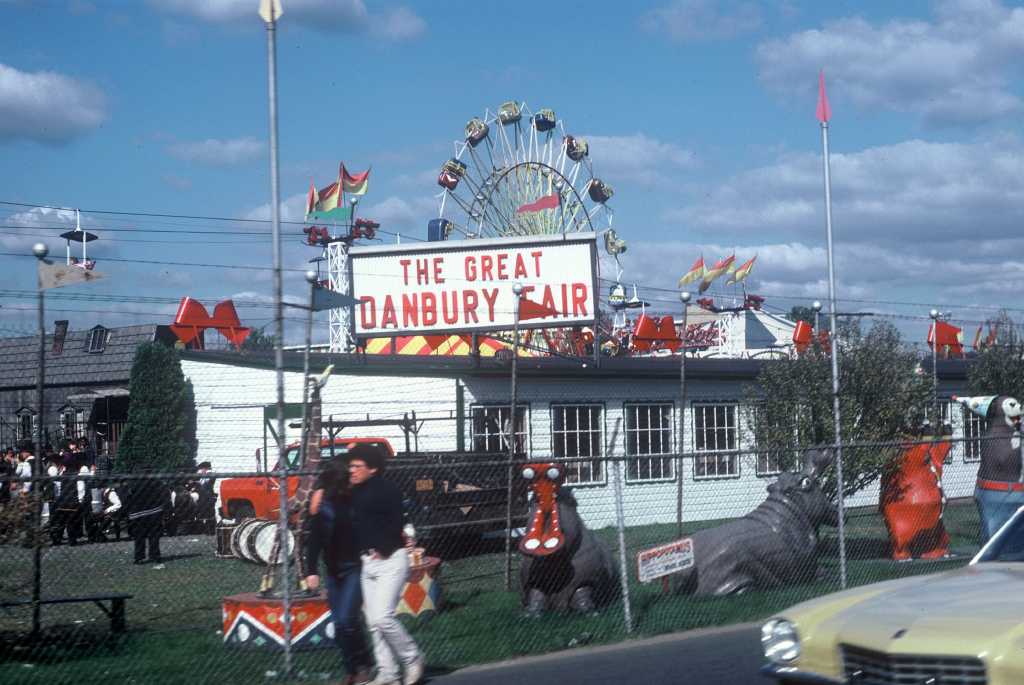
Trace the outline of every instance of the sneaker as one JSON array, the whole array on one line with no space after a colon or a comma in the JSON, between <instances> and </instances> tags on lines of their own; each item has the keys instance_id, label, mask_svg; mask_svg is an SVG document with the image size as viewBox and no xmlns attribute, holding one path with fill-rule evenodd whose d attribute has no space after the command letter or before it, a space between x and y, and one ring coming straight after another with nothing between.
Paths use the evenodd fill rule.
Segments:
<instances>
[{"instance_id":1,"label":"sneaker","mask_svg":"<svg viewBox=\"0 0 1024 685\"><path fill-rule=\"evenodd\" d=\"M162 563L156 563L153 567L154 570L161 570L165 569L165 565Z\"/></svg>"},{"instance_id":2,"label":"sneaker","mask_svg":"<svg viewBox=\"0 0 1024 685\"><path fill-rule=\"evenodd\" d=\"M423 656L419 655L410 665L406 666L403 681L403 685L415 685L421 681L423 677L425 664Z\"/></svg>"}]
</instances>

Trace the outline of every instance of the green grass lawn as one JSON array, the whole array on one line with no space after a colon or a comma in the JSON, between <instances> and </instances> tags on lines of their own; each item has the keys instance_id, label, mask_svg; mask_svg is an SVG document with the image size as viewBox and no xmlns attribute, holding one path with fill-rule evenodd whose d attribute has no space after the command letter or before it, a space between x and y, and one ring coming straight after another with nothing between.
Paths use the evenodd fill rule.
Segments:
<instances>
[{"instance_id":1,"label":"green grass lawn","mask_svg":"<svg viewBox=\"0 0 1024 685\"><path fill-rule=\"evenodd\" d=\"M0 610L0 670L3 682L54 684L61 683L252 683L282 668L278 654L228 650L222 646L220 601L223 596L257 589L261 569L247 562L214 558L212 537L183 537L164 539L166 569L132 565L128 542L46 549L43 557L44 596L112 591L131 592L136 597L128 603L129 634L116 640L107 636L108 620L94 606L81 604L42 608L47 639L29 648L15 642L30 628L30 610ZM570 648L574 645L608 643L627 639L621 601L604 608L595 616L551 614L535 620L522 616L517 592L504 592L504 559L501 541L490 541L469 553L447 553L443 575L448 606L429 620L411 620L408 625L426 653L432 671ZM634 637L761 619L794 603L838 589L838 563L834 529L824 529L818 575L814 583L726 598L700 598L662 594L660 584L641 585L634 580L636 551L674 538L674 524L633 527L626 532ZM852 513L847 522L848 584L857 585L900 576L941 571L967 563L977 547L977 514L972 500L951 503L944 518L957 556L948 560L897 564L887 559L887 535L881 518L871 511ZM0 597L26 597L31 588L31 551L13 545L0 547ZM297 682L322 682L341 673L337 651L329 649L295 655ZM618 552L615 529L597 531L614 552ZM514 558L512 586L516 587L518 559ZM717 522L687 525L690 532Z\"/></svg>"}]
</instances>

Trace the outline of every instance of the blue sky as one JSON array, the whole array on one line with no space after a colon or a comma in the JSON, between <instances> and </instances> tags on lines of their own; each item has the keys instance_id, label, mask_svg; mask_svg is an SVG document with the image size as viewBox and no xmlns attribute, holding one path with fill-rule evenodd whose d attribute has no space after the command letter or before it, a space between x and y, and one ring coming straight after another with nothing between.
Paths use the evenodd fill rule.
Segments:
<instances>
[{"instance_id":1,"label":"blue sky","mask_svg":"<svg viewBox=\"0 0 1024 685\"><path fill-rule=\"evenodd\" d=\"M837 265L844 310L862 309L889 315L912 337L924 338L926 310L936 304L971 331L997 307L1020 308L1024 147L1020 134L1024 9L997 1L772 3L665 0L649 3L400 3L357 0L284 0L278 47L283 217L298 220L311 176L319 187L333 181L339 159L356 171L374 167L360 213L409 238L425 238L427 221L436 211L436 174L468 119L511 98L554 109L569 131L589 138L595 173L615 185L615 228L629 243L623 278L654 303L669 306L676 280L701 252L709 261L735 250L739 259L760 255L748 289L769 295L769 304L782 310L826 296L820 133L814 114L818 69L825 69L833 113L831 135ZM83 222L102 237L93 251L108 281L74 290L94 301L53 299L51 318L71 318L73 326L171 320L178 296L192 295L211 305L234 296L245 321L261 326L270 319L270 270L187 267L112 260L195 262L270 268L269 237L180 231L269 231L269 224L144 217L133 213L268 219L266 37L254 0L63 1L0 0L0 202L126 212L122 215L84 213ZM53 237L70 218L67 212L0 204L0 249L24 254L39 236ZM0 335L32 330L35 306L23 292L7 292L0 302ZM32 260L0 255L8 290L30 291L34 284ZM300 244L296 225L286 225L285 266L301 270L315 251ZM297 296L303 286L297 270L286 277L286 291Z\"/></svg>"}]
</instances>

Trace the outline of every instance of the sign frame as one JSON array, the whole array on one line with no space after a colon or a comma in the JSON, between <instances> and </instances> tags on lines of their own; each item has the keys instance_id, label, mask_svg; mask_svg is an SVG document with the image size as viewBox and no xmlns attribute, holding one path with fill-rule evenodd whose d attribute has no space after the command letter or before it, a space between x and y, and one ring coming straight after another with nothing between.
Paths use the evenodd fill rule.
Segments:
<instances>
[{"instance_id":1,"label":"sign frame","mask_svg":"<svg viewBox=\"0 0 1024 685\"><path fill-rule=\"evenodd\" d=\"M363 258L394 255L411 256L449 252L503 248L513 249L571 244L587 244L589 248L590 286L593 298L593 310L590 318L568 322L546 319L519 321L519 330L566 328L594 326L600 315L599 266L597 239L598 232L573 232L551 235L441 241L394 245L354 246L350 249L347 262L348 278L353 295L357 302L350 307L350 330L353 340L360 341L376 338L391 338L400 336L485 334L512 330L512 323L470 327L444 326L427 329L391 328L371 333L357 331L356 318L358 314L359 302L354 289L356 264ZM515 279L489 281L506 285L510 292ZM528 279L519 279L527 286L532 285Z\"/></svg>"},{"instance_id":2,"label":"sign frame","mask_svg":"<svg viewBox=\"0 0 1024 685\"><path fill-rule=\"evenodd\" d=\"M639 551L637 555L637 576L640 583L648 583L653 581L690 568L695 565L695 545L692 537L678 539L662 545ZM650 555L655 559L668 558L668 561L655 565L653 570L646 568L644 561L644 555Z\"/></svg>"}]
</instances>

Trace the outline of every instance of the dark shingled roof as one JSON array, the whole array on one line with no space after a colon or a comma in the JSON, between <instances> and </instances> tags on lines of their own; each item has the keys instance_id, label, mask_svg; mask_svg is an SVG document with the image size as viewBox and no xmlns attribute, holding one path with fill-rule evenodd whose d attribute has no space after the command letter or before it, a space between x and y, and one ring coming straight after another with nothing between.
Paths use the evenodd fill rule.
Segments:
<instances>
[{"instance_id":1,"label":"dark shingled roof","mask_svg":"<svg viewBox=\"0 0 1024 685\"><path fill-rule=\"evenodd\" d=\"M91 353L86 350L91 330L68 331L61 355L53 355L53 333L46 334L45 348L46 372L45 383L46 387L91 385L117 382L128 383L136 349L139 344L156 340L160 334L159 329L164 327L152 324L107 329L109 334L104 351ZM37 381L39 337L0 338L0 391L35 387Z\"/></svg>"}]
</instances>

